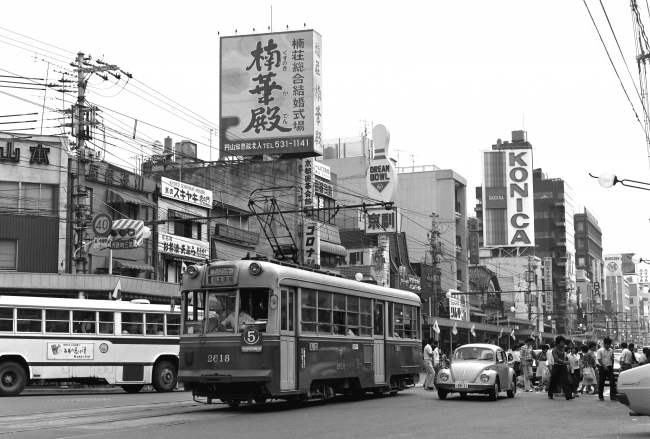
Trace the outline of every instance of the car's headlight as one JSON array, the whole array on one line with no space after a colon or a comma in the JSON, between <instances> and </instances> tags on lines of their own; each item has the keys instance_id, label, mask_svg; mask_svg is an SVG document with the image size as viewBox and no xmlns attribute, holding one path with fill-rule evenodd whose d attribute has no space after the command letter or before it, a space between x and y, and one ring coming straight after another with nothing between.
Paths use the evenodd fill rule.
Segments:
<instances>
[{"instance_id":1,"label":"car's headlight","mask_svg":"<svg viewBox=\"0 0 650 439\"><path fill-rule=\"evenodd\" d=\"M449 375L446 373L443 372L439 374L439 376L440 380L445 381L447 381L449 379Z\"/></svg>"},{"instance_id":2,"label":"car's headlight","mask_svg":"<svg viewBox=\"0 0 650 439\"><path fill-rule=\"evenodd\" d=\"M481 374L480 377L481 382L486 383L490 380L490 376L489 375L484 373L485 374Z\"/></svg>"}]
</instances>

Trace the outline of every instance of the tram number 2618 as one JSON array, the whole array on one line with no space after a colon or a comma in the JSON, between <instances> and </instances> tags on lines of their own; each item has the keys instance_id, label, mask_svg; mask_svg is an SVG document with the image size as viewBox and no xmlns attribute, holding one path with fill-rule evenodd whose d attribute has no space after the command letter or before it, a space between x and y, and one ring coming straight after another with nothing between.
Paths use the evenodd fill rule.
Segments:
<instances>
[{"instance_id":1,"label":"tram number 2618","mask_svg":"<svg viewBox=\"0 0 650 439\"><path fill-rule=\"evenodd\" d=\"M216 354L214 355L208 355L208 362L216 363L219 362L229 362L230 360L230 356L228 355Z\"/></svg>"}]
</instances>

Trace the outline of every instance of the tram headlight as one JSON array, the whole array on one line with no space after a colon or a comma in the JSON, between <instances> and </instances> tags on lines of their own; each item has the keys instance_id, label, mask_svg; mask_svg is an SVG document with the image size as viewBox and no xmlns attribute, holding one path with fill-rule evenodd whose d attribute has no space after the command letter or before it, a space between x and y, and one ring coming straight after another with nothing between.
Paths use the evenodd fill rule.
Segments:
<instances>
[{"instance_id":1,"label":"tram headlight","mask_svg":"<svg viewBox=\"0 0 650 439\"><path fill-rule=\"evenodd\" d=\"M489 375L484 373L485 374L481 374L480 377L481 382L486 383L490 380L490 379Z\"/></svg>"},{"instance_id":2,"label":"tram headlight","mask_svg":"<svg viewBox=\"0 0 650 439\"><path fill-rule=\"evenodd\" d=\"M439 375L440 380L445 381L447 381L449 379L449 375L447 373L443 372Z\"/></svg>"},{"instance_id":3,"label":"tram headlight","mask_svg":"<svg viewBox=\"0 0 650 439\"><path fill-rule=\"evenodd\" d=\"M191 265L186 268L186 274L192 278L197 276L199 272L199 270L197 266L195 265Z\"/></svg>"},{"instance_id":4,"label":"tram headlight","mask_svg":"<svg viewBox=\"0 0 650 439\"><path fill-rule=\"evenodd\" d=\"M250 266L249 267L249 272L253 275L258 275L263 272L263 268L260 263L256 262L252 262Z\"/></svg>"}]
</instances>

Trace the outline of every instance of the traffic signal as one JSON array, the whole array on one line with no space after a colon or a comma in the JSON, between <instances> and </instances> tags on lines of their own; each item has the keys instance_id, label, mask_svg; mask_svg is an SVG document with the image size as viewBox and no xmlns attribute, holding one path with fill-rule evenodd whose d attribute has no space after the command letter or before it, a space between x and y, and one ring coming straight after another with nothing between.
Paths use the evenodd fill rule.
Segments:
<instances>
[{"instance_id":1,"label":"traffic signal","mask_svg":"<svg viewBox=\"0 0 650 439\"><path fill-rule=\"evenodd\" d=\"M144 221L129 219L114 220L111 230L109 234L109 238L111 242L111 248L118 249L136 248L142 243L144 232Z\"/></svg>"}]
</instances>

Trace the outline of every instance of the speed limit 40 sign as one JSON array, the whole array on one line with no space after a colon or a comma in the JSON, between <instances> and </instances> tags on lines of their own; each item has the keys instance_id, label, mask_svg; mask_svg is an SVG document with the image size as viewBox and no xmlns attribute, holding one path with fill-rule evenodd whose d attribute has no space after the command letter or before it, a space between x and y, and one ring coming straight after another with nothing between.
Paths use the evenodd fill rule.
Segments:
<instances>
[{"instance_id":1,"label":"speed limit 40 sign","mask_svg":"<svg viewBox=\"0 0 650 439\"><path fill-rule=\"evenodd\" d=\"M103 213L98 213L94 218L92 222L92 229L96 237L104 237L108 236L112 228L113 223L112 219L109 214Z\"/></svg>"}]
</instances>

